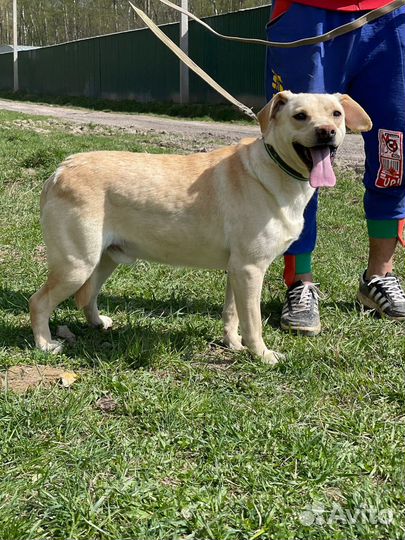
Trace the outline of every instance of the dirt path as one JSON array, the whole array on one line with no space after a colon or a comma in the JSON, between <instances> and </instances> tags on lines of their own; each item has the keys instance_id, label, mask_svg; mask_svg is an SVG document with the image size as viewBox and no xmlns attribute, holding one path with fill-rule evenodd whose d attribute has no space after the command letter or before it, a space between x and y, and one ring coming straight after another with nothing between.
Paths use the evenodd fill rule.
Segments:
<instances>
[{"instance_id":1,"label":"dirt path","mask_svg":"<svg viewBox=\"0 0 405 540\"><path fill-rule=\"evenodd\" d=\"M185 139L189 138L195 140L202 136L202 148L209 137L218 139L218 144L229 144L245 137L253 137L259 135L258 127L225 123L179 120L148 115L96 111L78 108L47 105L0 99L0 109L34 115L50 116L61 120L83 125L90 124L105 126L117 127L129 132L142 131L178 135ZM337 165L347 167L352 167L357 170L361 170L364 162L364 155L362 139L360 135L348 134L338 154Z\"/></svg>"}]
</instances>

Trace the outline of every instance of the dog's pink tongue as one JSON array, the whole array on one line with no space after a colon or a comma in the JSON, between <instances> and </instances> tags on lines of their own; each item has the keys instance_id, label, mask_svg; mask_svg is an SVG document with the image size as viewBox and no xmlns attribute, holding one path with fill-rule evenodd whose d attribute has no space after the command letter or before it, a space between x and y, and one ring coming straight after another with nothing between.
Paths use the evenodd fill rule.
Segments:
<instances>
[{"instance_id":1,"label":"dog's pink tongue","mask_svg":"<svg viewBox=\"0 0 405 540\"><path fill-rule=\"evenodd\" d=\"M332 166L330 156L330 151L328 147L314 147L310 149L313 165L310 175L310 184L313 188L324 187L333 187L336 183L336 178Z\"/></svg>"}]
</instances>

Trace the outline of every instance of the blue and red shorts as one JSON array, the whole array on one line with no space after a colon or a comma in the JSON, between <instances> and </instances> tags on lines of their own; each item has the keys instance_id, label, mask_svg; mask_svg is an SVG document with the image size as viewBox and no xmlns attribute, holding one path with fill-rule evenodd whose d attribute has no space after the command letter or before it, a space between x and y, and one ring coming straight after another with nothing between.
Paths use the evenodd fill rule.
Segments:
<instances>
[{"instance_id":1,"label":"blue and red shorts","mask_svg":"<svg viewBox=\"0 0 405 540\"><path fill-rule=\"evenodd\" d=\"M405 117L405 6L357 30L327 42L314 45L289 49L267 48L266 94L269 100L275 93L283 89L299 92L332 93L337 92L350 94L367 112L373 121L373 130L363 134L366 155L364 181L365 188L364 205L370 236L384 238L395 237L405 215L404 147ZM294 3L287 12L269 23L267 30L267 39L275 41L291 41L324 33L361 16L365 12L344 12L327 10ZM316 245L316 234L317 193L306 208L304 229L299 239L291 245L287 253L291 255L311 253Z\"/></svg>"}]
</instances>

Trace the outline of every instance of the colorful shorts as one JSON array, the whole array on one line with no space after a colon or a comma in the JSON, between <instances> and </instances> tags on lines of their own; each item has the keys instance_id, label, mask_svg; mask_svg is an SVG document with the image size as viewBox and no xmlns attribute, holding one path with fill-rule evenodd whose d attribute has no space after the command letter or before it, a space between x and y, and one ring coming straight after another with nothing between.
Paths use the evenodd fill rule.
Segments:
<instances>
[{"instance_id":1,"label":"colorful shorts","mask_svg":"<svg viewBox=\"0 0 405 540\"><path fill-rule=\"evenodd\" d=\"M364 205L367 220L372 224L371 231L376 230L378 235L378 222L404 219L405 214L404 149L405 115L405 6L357 30L324 43L291 49L267 48L266 94L268 99L283 88L296 92L333 93L347 93L365 109L373 121L373 130L363 134L366 155L364 181L365 188ZM270 23L267 29L267 39L275 41L291 41L324 33L361 16L364 12L349 13L326 10L293 3L289 11ZM317 193L306 209L304 230L301 236L288 250L289 255L312 252L316 242Z\"/></svg>"}]
</instances>

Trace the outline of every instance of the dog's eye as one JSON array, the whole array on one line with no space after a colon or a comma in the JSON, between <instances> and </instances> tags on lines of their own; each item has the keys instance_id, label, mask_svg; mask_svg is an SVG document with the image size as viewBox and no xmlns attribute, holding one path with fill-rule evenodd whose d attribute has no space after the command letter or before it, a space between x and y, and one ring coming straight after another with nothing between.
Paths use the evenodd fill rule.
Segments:
<instances>
[{"instance_id":1,"label":"dog's eye","mask_svg":"<svg viewBox=\"0 0 405 540\"><path fill-rule=\"evenodd\" d=\"M333 116L335 117L339 117L343 115L342 114L340 111L336 110L333 112Z\"/></svg>"},{"instance_id":2,"label":"dog's eye","mask_svg":"<svg viewBox=\"0 0 405 540\"><path fill-rule=\"evenodd\" d=\"M305 112L301 112L294 115L293 118L300 121L303 121L307 119L307 114Z\"/></svg>"}]
</instances>

